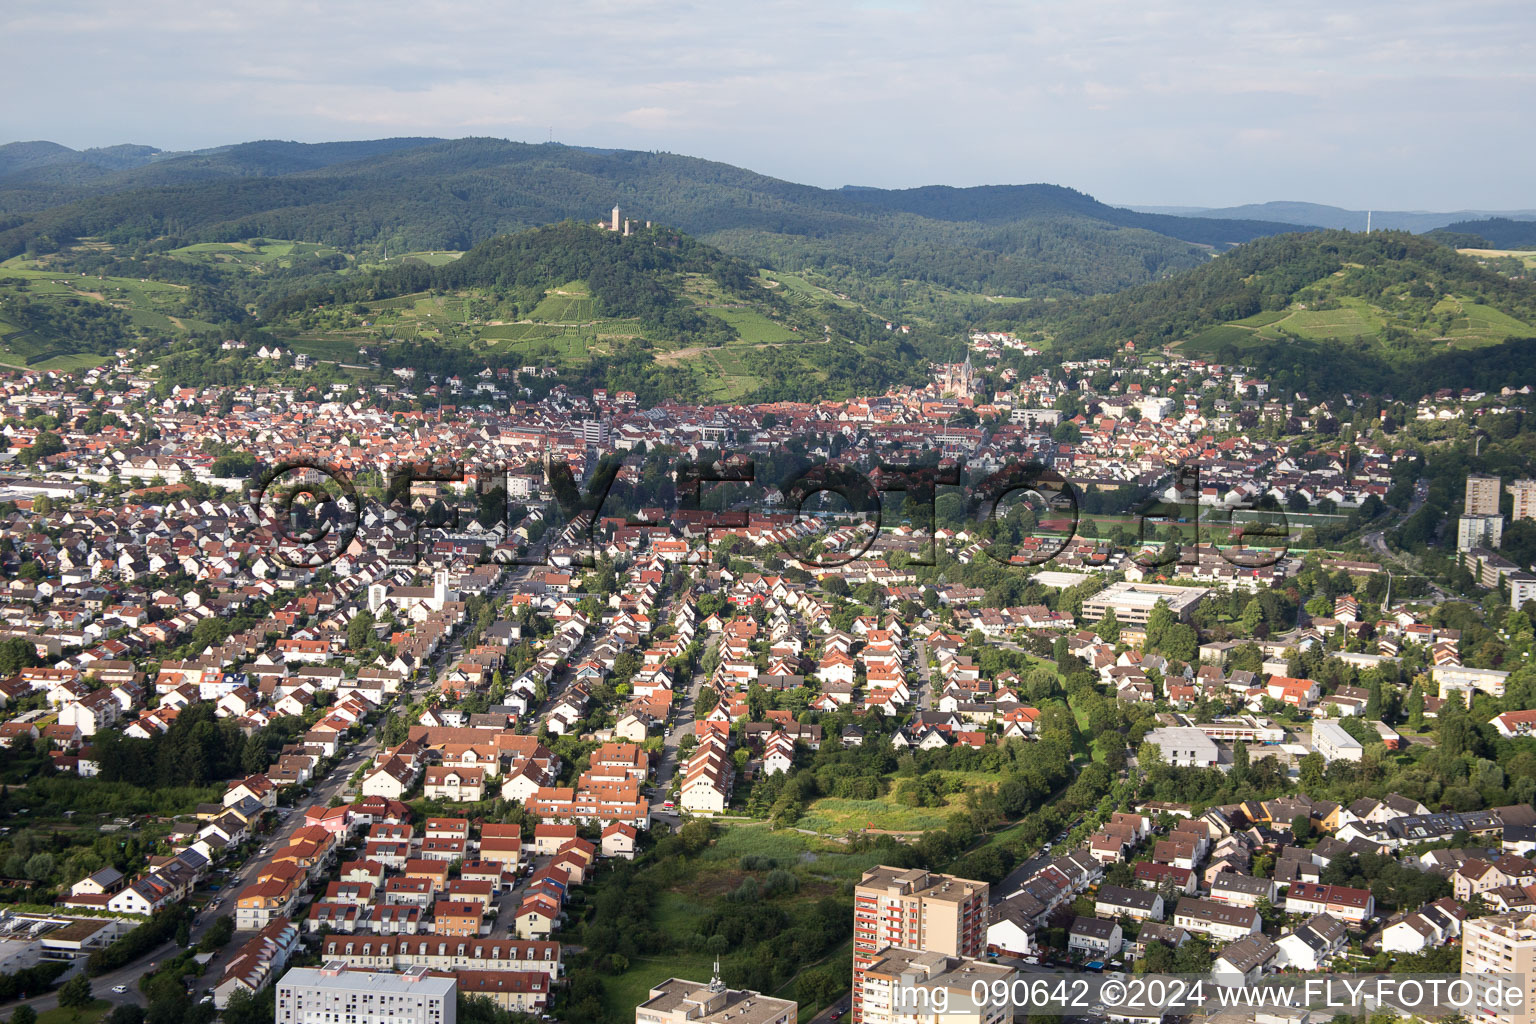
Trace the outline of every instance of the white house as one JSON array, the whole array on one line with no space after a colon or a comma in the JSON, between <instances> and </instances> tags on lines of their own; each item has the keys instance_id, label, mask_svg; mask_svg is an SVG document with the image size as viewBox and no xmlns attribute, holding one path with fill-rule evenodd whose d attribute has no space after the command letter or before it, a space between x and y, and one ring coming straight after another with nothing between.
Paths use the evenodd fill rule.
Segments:
<instances>
[{"instance_id":1,"label":"white house","mask_svg":"<svg viewBox=\"0 0 1536 1024\"><path fill-rule=\"evenodd\" d=\"M1321 969L1328 960L1344 950L1347 945L1347 935L1344 923L1328 914L1317 914L1277 940L1278 954L1274 965L1279 968L1294 968L1301 971L1315 971Z\"/></svg>"}]
</instances>

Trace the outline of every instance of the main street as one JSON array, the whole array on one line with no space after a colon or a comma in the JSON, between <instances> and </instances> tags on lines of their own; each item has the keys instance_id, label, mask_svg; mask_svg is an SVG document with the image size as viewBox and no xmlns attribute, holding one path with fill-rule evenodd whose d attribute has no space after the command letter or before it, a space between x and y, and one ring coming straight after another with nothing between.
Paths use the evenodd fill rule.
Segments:
<instances>
[{"instance_id":1,"label":"main street","mask_svg":"<svg viewBox=\"0 0 1536 1024\"><path fill-rule=\"evenodd\" d=\"M664 799L671 780L677 768L680 745L683 737L694 732L695 708L706 678L702 666L706 656L718 648L724 634L715 633L710 635L681 700L674 703L667 723L662 753L656 768L655 792Z\"/></svg>"},{"instance_id":2,"label":"main street","mask_svg":"<svg viewBox=\"0 0 1536 1024\"><path fill-rule=\"evenodd\" d=\"M914 651L919 677L919 684L916 696L916 705L919 712L931 710L933 695L932 691L931 672L925 641L919 640L914 645Z\"/></svg>"}]
</instances>

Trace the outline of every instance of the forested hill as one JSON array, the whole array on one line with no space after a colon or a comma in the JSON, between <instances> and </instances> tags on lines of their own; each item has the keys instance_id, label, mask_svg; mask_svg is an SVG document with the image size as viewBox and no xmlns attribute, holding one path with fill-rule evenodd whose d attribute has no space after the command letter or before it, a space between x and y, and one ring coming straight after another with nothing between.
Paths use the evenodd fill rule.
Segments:
<instances>
[{"instance_id":1,"label":"forested hill","mask_svg":"<svg viewBox=\"0 0 1536 1024\"><path fill-rule=\"evenodd\" d=\"M1469 236L1467 240L1478 247L1501 249L1536 249L1536 222L1497 217L1492 218L1454 222L1446 226L1442 232L1447 236Z\"/></svg>"},{"instance_id":2,"label":"forested hill","mask_svg":"<svg viewBox=\"0 0 1536 1024\"><path fill-rule=\"evenodd\" d=\"M629 237L569 221L534 230L495 238L478 245L456 261L435 267L415 259L370 274L335 278L323 286L281 299L262 310L264 318L272 321L307 308L340 303L375 302L426 291L449 292L474 288L490 290L502 298L531 309L552 288L568 281L585 281L595 303L594 315L603 318L637 318L683 336L702 327L680 318L695 316L681 296L683 274L703 275L713 280L727 296L755 303L779 304L778 297L758 283L752 266L672 229L643 230Z\"/></svg>"},{"instance_id":3,"label":"forested hill","mask_svg":"<svg viewBox=\"0 0 1536 1024\"><path fill-rule=\"evenodd\" d=\"M1267 237L1236 248L1195 270L1108 296L1067 302L1017 304L997 313L994 326L1023 331L1050 343L1055 356L1108 355L1132 341L1140 351L1170 345L1183 354L1259 367L1283 388L1329 394L1352 390L1390 391L1399 395L1420 394L1442 387L1493 387L1536 382L1536 284L1503 276L1430 239L1401 232L1360 233L1327 231Z\"/></svg>"},{"instance_id":4,"label":"forested hill","mask_svg":"<svg viewBox=\"0 0 1536 1024\"><path fill-rule=\"evenodd\" d=\"M118 243L145 243L167 235L185 242L275 237L394 252L466 248L499 234L568 219L597 219L617 203L634 217L672 225L736 254L784 268L813 267L836 279L929 282L966 292L1018 295L1100 294L1200 265L1214 248L1297 228L1289 224L1150 215L1111 207L1070 189L1047 185L891 190L852 188L829 190L782 181L729 165L678 155L523 144L491 139L434 140L402 139L308 146L292 143L254 143L206 153L154 157L125 168L107 171L79 155L42 152L45 144L29 144L8 175L0 159L0 257L94 236Z\"/></svg>"},{"instance_id":5,"label":"forested hill","mask_svg":"<svg viewBox=\"0 0 1536 1024\"><path fill-rule=\"evenodd\" d=\"M187 153L168 153L151 146L125 145L77 151L47 141L0 144L0 210L20 210L54 206L91 196L142 188L170 186L210 180L290 174L368 159L392 152L433 144L442 140L423 138L395 138L369 141L308 144L270 140L252 142Z\"/></svg>"},{"instance_id":6,"label":"forested hill","mask_svg":"<svg viewBox=\"0 0 1536 1024\"><path fill-rule=\"evenodd\" d=\"M540 365L556 370L569 387L636 391L646 405L665 401L790 400L880 393L893 384L917 384L927 376L921 331L911 337L885 328L885 321L812 290L789 289L741 260L669 227L641 228L627 236L580 222L567 221L485 241L454 261L435 266L413 256L384 269L328 275L320 285L275 299L261 308L264 325L279 336L294 338L319 319L344 320L334 337L338 344L366 345L384 368L408 366L438 374L479 372L484 367ZM459 311L480 310L473 322L453 322Z\"/></svg>"}]
</instances>

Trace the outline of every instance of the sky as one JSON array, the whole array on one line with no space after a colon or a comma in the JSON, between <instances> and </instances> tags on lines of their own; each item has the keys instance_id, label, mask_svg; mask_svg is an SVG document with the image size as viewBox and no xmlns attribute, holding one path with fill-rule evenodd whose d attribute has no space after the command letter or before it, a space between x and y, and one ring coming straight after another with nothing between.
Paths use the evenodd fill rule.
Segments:
<instances>
[{"instance_id":1,"label":"sky","mask_svg":"<svg viewBox=\"0 0 1536 1024\"><path fill-rule=\"evenodd\" d=\"M1526 0L1288 0L1284 3L1098 0L928 3L917 0L755 0L751 2L372 0L366 2L9 0L0 7L0 66L7 68L11 99L0 108L0 141L47 139L76 148L131 142L179 151L271 137L309 142L410 135L479 136L680 153L714 159L805 184L897 187L1045 182L1068 185L1113 203L1212 206L1299 199L1361 209L1484 210L1536 208L1536 5Z\"/></svg>"}]
</instances>

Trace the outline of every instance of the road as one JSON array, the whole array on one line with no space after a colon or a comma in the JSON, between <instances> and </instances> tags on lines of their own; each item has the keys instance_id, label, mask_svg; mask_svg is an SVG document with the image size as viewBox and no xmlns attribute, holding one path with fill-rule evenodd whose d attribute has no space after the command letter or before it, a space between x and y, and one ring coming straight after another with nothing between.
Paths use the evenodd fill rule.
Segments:
<instances>
[{"instance_id":1,"label":"road","mask_svg":"<svg viewBox=\"0 0 1536 1024\"><path fill-rule=\"evenodd\" d=\"M715 633L710 635L687 688L680 701L674 703L668 720L662 753L656 768L655 792L664 800L670 782L677 768L680 744L683 737L694 731L695 707L705 680L702 665L704 658L719 646L724 633Z\"/></svg>"},{"instance_id":2,"label":"road","mask_svg":"<svg viewBox=\"0 0 1536 1024\"><path fill-rule=\"evenodd\" d=\"M840 1019L846 1016L851 1008L851 993L842 996L812 1018L809 1024L830 1024L836 1019Z\"/></svg>"},{"instance_id":3,"label":"road","mask_svg":"<svg viewBox=\"0 0 1536 1024\"><path fill-rule=\"evenodd\" d=\"M1377 530L1362 535L1362 542L1385 564L1394 563L1410 570L1418 568L1408 561L1406 557L1390 549L1384 539L1385 530ZM1421 478L1416 481L1411 501L1401 518L1406 520L1416 513L1424 504L1427 499L1427 481ZM1428 583L1431 594L1437 602L1452 601L1455 597L1431 579Z\"/></svg>"},{"instance_id":4,"label":"road","mask_svg":"<svg viewBox=\"0 0 1536 1024\"><path fill-rule=\"evenodd\" d=\"M1384 531L1374 531L1361 537L1365 545L1373 551L1389 570L1392 564L1405 565L1404 558L1389 549L1384 540ZM1443 602L1453 600L1453 596L1432 579L1426 578L1430 592L1436 602ZM1417 568L1407 564L1407 568Z\"/></svg>"},{"instance_id":5,"label":"road","mask_svg":"<svg viewBox=\"0 0 1536 1024\"><path fill-rule=\"evenodd\" d=\"M1047 852L1043 847L1035 855L1020 864L1002 880L990 887L990 903L997 903L1017 891L1022 884L1051 861L1054 852ZM1084 818L1080 815L1074 819L1059 833L1057 838L1062 838L1080 825ZM1055 853L1066 852L1064 849Z\"/></svg>"},{"instance_id":6,"label":"road","mask_svg":"<svg viewBox=\"0 0 1536 1024\"><path fill-rule=\"evenodd\" d=\"M919 682L916 698L916 704L919 711L932 710L932 694L931 671L925 642L920 640L913 645L919 678Z\"/></svg>"},{"instance_id":7,"label":"road","mask_svg":"<svg viewBox=\"0 0 1536 1024\"><path fill-rule=\"evenodd\" d=\"M235 913L234 902L242 888L253 883L281 850L285 848L294 832L305 824L302 807L286 810L278 827L265 837L261 851L238 871L228 875L220 891L221 905L216 912L203 911L192 931L192 944L196 944L219 915ZM374 732L340 759L335 766L305 798L304 806L327 805L332 798L343 795L351 775L359 765L372 758L379 745L379 736ZM238 932L209 965L203 976L196 980L195 994L198 999L216 986L223 973L223 964L253 932Z\"/></svg>"}]
</instances>

